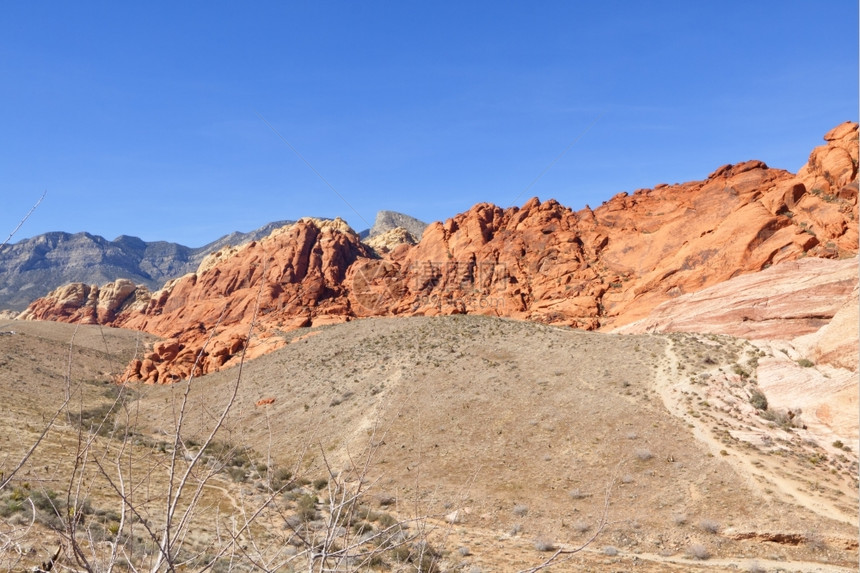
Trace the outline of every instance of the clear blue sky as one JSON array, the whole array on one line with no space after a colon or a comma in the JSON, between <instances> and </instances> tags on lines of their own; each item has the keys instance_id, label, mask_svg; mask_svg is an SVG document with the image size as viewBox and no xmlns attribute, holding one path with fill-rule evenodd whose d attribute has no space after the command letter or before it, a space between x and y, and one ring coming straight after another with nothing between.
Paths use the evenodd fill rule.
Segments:
<instances>
[{"instance_id":1,"label":"clear blue sky","mask_svg":"<svg viewBox=\"0 0 860 573\"><path fill-rule=\"evenodd\" d=\"M776 167L797 171L827 129L858 116L858 4L855 0L800 1L559 2L87 2L4 2L0 29L0 232L3 240L44 190L48 196L12 242L48 231L86 231L112 239L122 234L199 246L233 230L247 231L273 220L310 216L343 217L358 231L381 209L401 211L428 221L444 219L486 200L503 206L524 203L529 197L554 198L571 207L595 206L620 191L703 178L721 164L756 158ZM256 115L268 120L361 215L346 205ZM576 143L526 192L528 185L578 137Z\"/></svg>"}]
</instances>

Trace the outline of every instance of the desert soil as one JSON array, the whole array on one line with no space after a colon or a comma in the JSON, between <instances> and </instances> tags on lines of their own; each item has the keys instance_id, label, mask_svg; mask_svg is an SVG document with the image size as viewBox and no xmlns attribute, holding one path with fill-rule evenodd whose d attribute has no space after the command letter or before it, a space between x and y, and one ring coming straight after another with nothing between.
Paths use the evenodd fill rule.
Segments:
<instances>
[{"instance_id":1,"label":"desert soil","mask_svg":"<svg viewBox=\"0 0 860 573\"><path fill-rule=\"evenodd\" d=\"M551 555L546 547L578 548L606 523L592 544L552 571L819 571L826 573L857 570L857 453L817 437L815 428L782 427L766 419L749 403L759 361L771 358L767 350L741 340L713 335L622 335L589 333L538 324L475 316L362 320L292 333L290 345L243 365L236 402L220 440L246 449L259 467L285 466L310 479L361 469L369 505L382 504L399 520L421 516L429 542L440 548L442 571L512 571L536 566ZM0 329L17 333L0 337L0 382L9 466L62 403L68 377L82 387L78 400L104 403L110 377L153 338L122 330L35 322L7 322ZM135 433L153 448L153 461L174 429L175 406L189 385L184 382L173 386L132 386ZM205 434L240 376L235 368L191 381L189 417L182 436L191 443ZM20 478L62 487L71 466L63 454L77 435L67 420L59 420L42 451L38 450ZM261 498L261 477L252 471L235 479L223 474L207 488L212 504L227 513ZM55 548L57 536L45 528L42 535L21 542L32 562ZM111 504L108 489L93 487L95 504Z\"/></svg>"}]
</instances>

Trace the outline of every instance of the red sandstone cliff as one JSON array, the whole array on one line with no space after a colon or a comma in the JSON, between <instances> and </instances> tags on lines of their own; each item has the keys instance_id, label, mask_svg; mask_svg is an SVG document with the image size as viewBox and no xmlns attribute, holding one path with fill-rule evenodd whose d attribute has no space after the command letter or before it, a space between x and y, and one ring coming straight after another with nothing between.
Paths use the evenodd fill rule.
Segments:
<instances>
[{"instance_id":1,"label":"red sandstone cliff","mask_svg":"<svg viewBox=\"0 0 860 573\"><path fill-rule=\"evenodd\" d=\"M286 344L282 332L301 326L365 316L477 313L512 317L590 329L616 327L642 318L665 301L721 283L733 277L803 257L839 258L857 254L857 124L845 123L832 130L797 175L754 161L720 167L707 180L618 194L598 208L575 212L555 202L532 199L521 208L504 209L483 203L447 221L430 225L417 245L400 244L379 257L343 223L306 220L278 230L264 240L210 255L197 272L171 282L154 294L117 285L110 289L71 285L33 303L21 317L70 321L81 320L140 329L166 338L145 359L131 364L126 374L131 378L163 383L188 376L196 360L199 371L208 372L233 363L245 344L251 321L256 316L251 356Z\"/></svg>"}]
</instances>

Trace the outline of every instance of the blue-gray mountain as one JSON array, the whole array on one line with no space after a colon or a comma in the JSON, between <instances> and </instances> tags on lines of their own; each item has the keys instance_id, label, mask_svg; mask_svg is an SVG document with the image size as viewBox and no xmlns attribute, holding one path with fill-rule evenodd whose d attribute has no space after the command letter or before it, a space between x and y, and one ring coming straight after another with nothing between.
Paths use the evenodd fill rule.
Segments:
<instances>
[{"instance_id":1,"label":"blue-gray mountain","mask_svg":"<svg viewBox=\"0 0 860 573\"><path fill-rule=\"evenodd\" d=\"M84 232L79 233L51 232L0 247L0 309L23 310L32 301L67 283L78 282L100 285L121 278L126 278L156 291L165 281L194 271L206 255L227 245L235 245L266 237L275 229L293 221L276 221L248 233L234 232L196 249L167 241L146 242L138 238L124 235L110 241L102 237Z\"/></svg>"},{"instance_id":2,"label":"blue-gray mountain","mask_svg":"<svg viewBox=\"0 0 860 573\"><path fill-rule=\"evenodd\" d=\"M420 240L427 225L428 224L408 215L392 211L381 210L377 214L374 224L371 228L360 232L359 234L362 239L378 236L398 227L402 227L412 235L416 240Z\"/></svg>"}]
</instances>

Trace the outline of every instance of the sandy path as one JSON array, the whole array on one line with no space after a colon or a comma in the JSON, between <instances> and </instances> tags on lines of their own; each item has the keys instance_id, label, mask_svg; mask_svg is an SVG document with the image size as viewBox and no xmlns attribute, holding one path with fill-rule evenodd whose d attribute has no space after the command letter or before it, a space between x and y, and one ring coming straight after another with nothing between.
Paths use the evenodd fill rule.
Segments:
<instances>
[{"instance_id":1,"label":"sandy path","mask_svg":"<svg viewBox=\"0 0 860 573\"><path fill-rule=\"evenodd\" d=\"M754 464L760 461L745 451L732 451L732 456L723 456L724 460L732 465L736 471L754 491L764 496L761 483L765 483L769 489L787 503L799 505L823 517L856 526L857 520L856 514L849 514L828 500L811 495L802 489L800 483L770 471L764 471ZM656 388L669 412L691 425L694 436L708 448L717 457L725 447L712 433L711 426L702 420L688 414L687 407L682 400L683 392L698 392L697 388L687 379L677 374L677 366L683 359L675 352L675 342L667 337L666 356L669 364L659 366L655 379Z\"/></svg>"}]
</instances>

